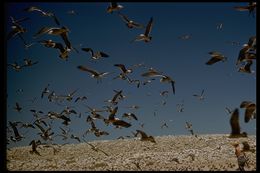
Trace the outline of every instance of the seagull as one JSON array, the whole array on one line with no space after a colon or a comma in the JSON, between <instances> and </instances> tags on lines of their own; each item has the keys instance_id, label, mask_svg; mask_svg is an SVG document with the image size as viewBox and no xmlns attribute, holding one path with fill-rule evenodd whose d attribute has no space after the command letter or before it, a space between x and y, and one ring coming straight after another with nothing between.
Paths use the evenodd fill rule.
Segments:
<instances>
[{"instance_id":1,"label":"seagull","mask_svg":"<svg viewBox=\"0 0 260 173\"><path fill-rule=\"evenodd\" d=\"M109 55L101 51L94 52L93 49L89 48L82 48L83 51L90 52L91 53L91 57L93 60L97 60L102 58L106 58L110 56Z\"/></svg>"},{"instance_id":2,"label":"seagull","mask_svg":"<svg viewBox=\"0 0 260 173\"><path fill-rule=\"evenodd\" d=\"M241 133L240 131L241 127L240 129L239 118L239 111L237 107L233 112L230 119L231 131L231 133L229 137L232 137L230 138L235 137L233 138L240 137L247 137L247 133L245 132Z\"/></svg>"},{"instance_id":3,"label":"seagull","mask_svg":"<svg viewBox=\"0 0 260 173\"><path fill-rule=\"evenodd\" d=\"M67 14L73 15L77 15L78 13L77 14L74 10L71 10L67 11Z\"/></svg>"},{"instance_id":4,"label":"seagull","mask_svg":"<svg viewBox=\"0 0 260 173\"><path fill-rule=\"evenodd\" d=\"M122 116L123 118L126 117L130 119L132 118L136 120L137 122L138 119L135 114L131 113L124 113Z\"/></svg>"},{"instance_id":5,"label":"seagull","mask_svg":"<svg viewBox=\"0 0 260 173\"><path fill-rule=\"evenodd\" d=\"M79 137L74 135L75 134L71 134L71 139L75 139L79 142L81 142Z\"/></svg>"},{"instance_id":6,"label":"seagull","mask_svg":"<svg viewBox=\"0 0 260 173\"><path fill-rule=\"evenodd\" d=\"M28 66L27 67L34 65L38 63L38 61L32 62L32 60L28 58L25 58L24 60L25 64L24 67Z\"/></svg>"},{"instance_id":7,"label":"seagull","mask_svg":"<svg viewBox=\"0 0 260 173\"><path fill-rule=\"evenodd\" d=\"M31 145L32 145L32 150L30 152L32 155L34 153L40 156L41 156L39 152L38 153L37 148L41 143L41 141L39 140L37 141L33 140L28 144Z\"/></svg>"},{"instance_id":8,"label":"seagull","mask_svg":"<svg viewBox=\"0 0 260 173\"><path fill-rule=\"evenodd\" d=\"M44 95L50 93L50 90L48 88L50 84L47 84L47 85L44 89L41 94L41 98L43 98Z\"/></svg>"},{"instance_id":9,"label":"seagull","mask_svg":"<svg viewBox=\"0 0 260 173\"><path fill-rule=\"evenodd\" d=\"M168 126L165 121L161 126L161 129L165 127L168 128Z\"/></svg>"},{"instance_id":10,"label":"seagull","mask_svg":"<svg viewBox=\"0 0 260 173\"><path fill-rule=\"evenodd\" d=\"M217 26L217 30L222 30L223 26L223 23L218 23Z\"/></svg>"},{"instance_id":11,"label":"seagull","mask_svg":"<svg viewBox=\"0 0 260 173\"><path fill-rule=\"evenodd\" d=\"M233 112L234 111L232 111L227 107L225 107L225 109L227 112L227 113L231 115Z\"/></svg>"},{"instance_id":12,"label":"seagull","mask_svg":"<svg viewBox=\"0 0 260 173\"><path fill-rule=\"evenodd\" d=\"M132 41L130 42L138 41L142 41L147 42L151 41L152 37L150 36L149 35L151 31L153 23L153 17L151 17L149 22L146 27L145 33L143 34L141 34L138 36Z\"/></svg>"},{"instance_id":13,"label":"seagull","mask_svg":"<svg viewBox=\"0 0 260 173\"><path fill-rule=\"evenodd\" d=\"M16 72L18 72L23 68L21 67L24 67L17 64L19 63L15 62L11 64L8 63L7 65L12 67Z\"/></svg>"},{"instance_id":14,"label":"seagull","mask_svg":"<svg viewBox=\"0 0 260 173\"><path fill-rule=\"evenodd\" d=\"M250 3L246 6L238 6L234 7L236 10L241 11L249 11L249 15L253 14L252 15L254 18L254 14L256 7L256 2L248 2Z\"/></svg>"},{"instance_id":15,"label":"seagull","mask_svg":"<svg viewBox=\"0 0 260 173\"><path fill-rule=\"evenodd\" d=\"M256 36L253 36L249 38L248 43L243 45L243 47L239 52L239 53L236 64L237 65L243 61L251 60L252 59L256 59L256 53L252 52L249 51L256 51Z\"/></svg>"},{"instance_id":16,"label":"seagull","mask_svg":"<svg viewBox=\"0 0 260 173\"><path fill-rule=\"evenodd\" d=\"M127 27L130 28L143 28L145 27L141 24L137 23L132 20L131 20L125 15L119 12L118 14L123 20L126 24Z\"/></svg>"},{"instance_id":17,"label":"seagull","mask_svg":"<svg viewBox=\"0 0 260 173\"><path fill-rule=\"evenodd\" d=\"M182 103L183 104L179 104L175 105L177 106L177 111L179 112L183 112L184 110L184 104Z\"/></svg>"},{"instance_id":18,"label":"seagull","mask_svg":"<svg viewBox=\"0 0 260 173\"><path fill-rule=\"evenodd\" d=\"M124 99L125 96L122 95L123 90L118 91L114 90L115 94L116 93L111 100L106 101L115 105L117 105L118 101L117 99Z\"/></svg>"},{"instance_id":19,"label":"seagull","mask_svg":"<svg viewBox=\"0 0 260 173\"><path fill-rule=\"evenodd\" d=\"M192 35L191 34L188 34L184 35L177 37L182 40L188 40L192 38Z\"/></svg>"},{"instance_id":20,"label":"seagull","mask_svg":"<svg viewBox=\"0 0 260 173\"><path fill-rule=\"evenodd\" d=\"M114 126L119 127L123 127L127 128L131 126L131 124L117 118L115 118L115 114L117 113L118 107L113 108L115 109L110 110L110 114L108 119L104 119L104 122L107 124L112 123Z\"/></svg>"},{"instance_id":21,"label":"seagull","mask_svg":"<svg viewBox=\"0 0 260 173\"><path fill-rule=\"evenodd\" d=\"M186 124L185 128L189 131L190 131L193 136L194 134L194 132L192 128L192 124L188 122L186 122Z\"/></svg>"},{"instance_id":22,"label":"seagull","mask_svg":"<svg viewBox=\"0 0 260 173\"><path fill-rule=\"evenodd\" d=\"M59 57L62 59L67 61L68 59L68 55L70 51L70 49L66 47L63 46L62 43L55 42L51 40L41 40L43 41L38 41L46 47L51 48L59 49L60 53Z\"/></svg>"},{"instance_id":23,"label":"seagull","mask_svg":"<svg viewBox=\"0 0 260 173\"><path fill-rule=\"evenodd\" d=\"M15 122L10 122L9 120L9 124L13 130L13 131L15 135L15 139L16 141L20 141L23 137L24 139L24 137L20 135L18 131L16 126L19 124Z\"/></svg>"},{"instance_id":24,"label":"seagull","mask_svg":"<svg viewBox=\"0 0 260 173\"><path fill-rule=\"evenodd\" d=\"M70 109L70 107L66 106L66 107L60 114L61 116L64 112L66 116L67 115L68 115L72 113L74 114L78 114L77 113L74 109Z\"/></svg>"},{"instance_id":25,"label":"seagull","mask_svg":"<svg viewBox=\"0 0 260 173\"><path fill-rule=\"evenodd\" d=\"M160 92L161 97L162 96L166 96L167 98L169 91L165 90L165 91Z\"/></svg>"},{"instance_id":26,"label":"seagull","mask_svg":"<svg viewBox=\"0 0 260 173\"><path fill-rule=\"evenodd\" d=\"M121 5L117 4L117 2L111 2L109 7L107 9L107 13L111 13L112 15L113 11L117 11L122 9L124 7Z\"/></svg>"},{"instance_id":27,"label":"seagull","mask_svg":"<svg viewBox=\"0 0 260 173\"><path fill-rule=\"evenodd\" d=\"M37 7L33 6L30 7L26 8L25 7L24 11L31 12L35 11L40 12L43 16L52 17L57 25L60 25L60 23L57 18L55 14L50 12L46 12Z\"/></svg>"},{"instance_id":28,"label":"seagull","mask_svg":"<svg viewBox=\"0 0 260 173\"><path fill-rule=\"evenodd\" d=\"M102 80L101 79L101 78L110 73L108 72L102 72L100 73L96 71L90 69L81 65L80 64L77 68L81 70L81 71L85 71L88 72L92 74L91 76L92 78L96 78L97 79L97 83Z\"/></svg>"},{"instance_id":29,"label":"seagull","mask_svg":"<svg viewBox=\"0 0 260 173\"><path fill-rule=\"evenodd\" d=\"M16 106L14 108L16 111L20 113L22 109L22 106L21 108L18 102L16 102Z\"/></svg>"},{"instance_id":30,"label":"seagull","mask_svg":"<svg viewBox=\"0 0 260 173\"><path fill-rule=\"evenodd\" d=\"M80 101L87 100L87 97L85 96L81 96L83 97L78 97L75 99L75 103L79 101L80 99Z\"/></svg>"},{"instance_id":31,"label":"seagull","mask_svg":"<svg viewBox=\"0 0 260 173\"><path fill-rule=\"evenodd\" d=\"M204 88L201 93L201 95L193 94L193 96L198 98L200 100L204 100L205 98L203 94L204 94Z\"/></svg>"},{"instance_id":32,"label":"seagull","mask_svg":"<svg viewBox=\"0 0 260 173\"><path fill-rule=\"evenodd\" d=\"M245 66L239 67L238 72L250 73L254 73L255 72L251 70L251 66L253 63L253 61L251 60L247 60L247 64L246 62Z\"/></svg>"},{"instance_id":33,"label":"seagull","mask_svg":"<svg viewBox=\"0 0 260 173\"><path fill-rule=\"evenodd\" d=\"M251 120L249 119L256 118L254 117L256 114L256 104L250 101L243 101L242 103L241 101L240 108L244 108L246 109L245 112L244 119L245 123L247 123Z\"/></svg>"},{"instance_id":34,"label":"seagull","mask_svg":"<svg viewBox=\"0 0 260 173\"><path fill-rule=\"evenodd\" d=\"M153 143L157 143L156 142L153 136L149 136L144 132L140 130L136 130L137 132L137 134L141 134L141 139L139 140L144 141L149 141Z\"/></svg>"},{"instance_id":35,"label":"seagull","mask_svg":"<svg viewBox=\"0 0 260 173\"><path fill-rule=\"evenodd\" d=\"M119 68L122 72L122 73L126 75L127 74L131 73L134 71L131 69L127 69L124 64L114 64L114 66Z\"/></svg>"},{"instance_id":36,"label":"seagull","mask_svg":"<svg viewBox=\"0 0 260 173\"><path fill-rule=\"evenodd\" d=\"M14 18L12 17L10 17L12 21L12 28L11 26L12 30L8 33L7 38L8 41L11 38L15 37L17 35L19 36L22 41L23 41L24 45L28 45L27 44L25 40L22 36L23 35L20 35L24 33L28 31L20 25L19 22L21 22L30 19L28 18L23 18L18 20L14 20Z\"/></svg>"},{"instance_id":37,"label":"seagull","mask_svg":"<svg viewBox=\"0 0 260 173\"><path fill-rule=\"evenodd\" d=\"M227 60L227 57L226 57L220 53L215 51L212 51L208 53L211 55L211 59L205 63L207 64L205 65L211 65L217 62L222 61L223 61L223 62Z\"/></svg>"},{"instance_id":38,"label":"seagull","mask_svg":"<svg viewBox=\"0 0 260 173\"><path fill-rule=\"evenodd\" d=\"M73 99L73 95L79 90L77 89L67 95L66 96L62 96L60 97L65 97L67 101L71 101Z\"/></svg>"}]
</instances>

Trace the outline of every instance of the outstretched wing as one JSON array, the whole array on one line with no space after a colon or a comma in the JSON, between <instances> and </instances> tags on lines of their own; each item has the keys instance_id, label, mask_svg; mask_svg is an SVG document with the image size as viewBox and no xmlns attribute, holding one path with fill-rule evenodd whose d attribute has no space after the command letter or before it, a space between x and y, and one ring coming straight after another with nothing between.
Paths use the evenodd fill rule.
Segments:
<instances>
[{"instance_id":1,"label":"outstretched wing","mask_svg":"<svg viewBox=\"0 0 260 173\"><path fill-rule=\"evenodd\" d=\"M148 36L151 31L153 22L153 17L151 17L151 18L147 26L146 25L146 30L144 35Z\"/></svg>"},{"instance_id":2,"label":"outstretched wing","mask_svg":"<svg viewBox=\"0 0 260 173\"><path fill-rule=\"evenodd\" d=\"M253 103L248 106L247 107L245 113L244 121L247 123L247 121L248 123L251 118L256 108L256 104Z\"/></svg>"},{"instance_id":3,"label":"outstretched wing","mask_svg":"<svg viewBox=\"0 0 260 173\"><path fill-rule=\"evenodd\" d=\"M83 70L81 71L86 71L95 75L96 76L100 75L96 72L97 71L92 70L80 65L79 67L78 65L78 69Z\"/></svg>"}]
</instances>

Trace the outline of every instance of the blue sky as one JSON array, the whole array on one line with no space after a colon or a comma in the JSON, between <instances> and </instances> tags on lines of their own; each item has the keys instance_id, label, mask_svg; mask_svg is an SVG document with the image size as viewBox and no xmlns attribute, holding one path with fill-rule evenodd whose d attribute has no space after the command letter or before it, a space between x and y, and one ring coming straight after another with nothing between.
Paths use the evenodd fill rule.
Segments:
<instances>
[{"instance_id":1,"label":"blue sky","mask_svg":"<svg viewBox=\"0 0 260 173\"><path fill-rule=\"evenodd\" d=\"M18 64L23 64L23 59L27 57L39 63L31 67L25 68L18 73L8 66L7 71L7 121L15 121L30 122L34 119L29 109L41 110L46 114L50 111L61 112L66 106L71 106L78 112L83 113L81 118L70 116L72 121L69 127L72 133L81 137L90 126L86 123L87 111L86 105L95 108L101 108L107 104L103 100L111 99L114 94L113 90L122 90L126 98L118 103L119 108L116 117L120 118L126 112L133 112L139 117L138 121L124 119L132 124L131 128L115 129L112 125L106 126L101 120L96 122L97 127L110 133L110 135L97 138L92 134L88 134L84 139L88 141L103 139L115 139L120 136L131 135L131 131L141 129L151 135L157 136L162 135L191 135L185 128L185 121L192 122L195 133L202 134L228 134L231 130L229 123L230 116L225 112L225 106L233 109L239 106L243 100L256 101L256 75L239 73L235 64L240 50L250 37L256 35L256 18L249 16L248 12L236 11L233 7L247 5L247 3L134 3L119 3L125 7L120 12L137 22L146 25L152 16L154 21L151 33L152 41L148 43L142 42L129 43L137 36L145 31L141 29L129 29L115 11L111 15L105 11L110 3L9 3L6 7L7 33L11 30L10 15L17 19L27 16L31 19L20 24L28 30L23 35L27 43L47 39L63 43L60 37L46 34L35 40L32 36L44 26L53 27L58 27L51 18L42 16L36 12L26 12L22 9L35 5L45 11L54 12L60 21L61 25L70 28L68 36L73 46L79 49L79 54L72 50L67 61L60 59L58 50L47 48L40 44L36 44L26 50L18 36L7 41L7 63L12 63L16 60ZM152 67L172 77L175 81L176 95L172 94L170 84L160 83L158 78L150 84L137 88L120 79L112 80L121 71L112 65L120 63L124 64L128 67L135 64L144 63L147 67ZM42 89L50 83L49 90L54 90L57 95L64 95L76 89L78 89L72 102L64 101L62 106L49 102L47 97L40 99ZM41 139L37 134L39 129L19 129L20 133L27 138L15 143L11 143L10 146L28 145L32 139ZM106 71L111 72L98 84L89 74L76 69L79 64L101 72ZM254 119L248 123L243 122L244 110L240 108L240 123L242 130L251 135L256 134L256 123ZM90 54L81 50L84 46L107 53L109 57L95 62L90 58ZM210 66L204 65L210 58L209 51L219 51L229 59L225 62L219 62ZM148 70L144 68L137 68L129 76L134 79L146 80L140 75ZM52 125L54 133L59 135L62 125L60 120L56 120ZM205 100L201 101L191 95L200 93L204 88ZM74 103L75 98L84 95L89 98L84 102ZM184 101L184 112L177 112L176 105ZM13 108L17 101L23 108L21 113L16 112ZM191 34L191 39L187 40L178 39L178 37L186 34ZM161 97L159 93L164 90L169 90L168 97ZM141 109L135 110L124 108L131 105L138 105ZM241 43L240 46L228 44L227 41L236 41ZM223 23L222 31L217 29L217 23ZM169 128L160 129L163 122L167 123ZM53 142L64 143L58 136ZM74 15L68 14L68 10L73 10L78 14ZM27 100L37 97L34 104ZM23 89L23 93L15 93L19 88ZM140 128L140 123L145 123L144 128ZM255 61L251 69L256 70ZM72 139L65 142L77 143ZM161 104L164 99L167 105ZM107 117L109 113L101 113ZM156 116L152 115L156 109Z\"/></svg>"}]
</instances>

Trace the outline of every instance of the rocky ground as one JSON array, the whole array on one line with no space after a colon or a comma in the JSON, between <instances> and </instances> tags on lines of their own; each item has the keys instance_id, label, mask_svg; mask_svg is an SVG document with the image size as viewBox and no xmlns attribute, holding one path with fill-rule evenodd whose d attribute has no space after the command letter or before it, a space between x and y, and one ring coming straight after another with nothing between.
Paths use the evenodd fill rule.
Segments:
<instances>
[{"instance_id":1,"label":"rocky ground","mask_svg":"<svg viewBox=\"0 0 260 173\"><path fill-rule=\"evenodd\" d=\"M139 138L123 139L104 141L97 141L89 142L104 152L93 150L90 145L85 143L75 144L67 144L62 146L56 145L49 147L45 147L41 146L37 149L41 155L33 154L30 153L31 148L30 146L7 149L7 169L12 171L15 170L23 171L38 170L42 171L59 170L73 171L80 170L88 171L95 170L156 170L160 171L167 170L177 171L192 170L229 170L227 171L237 170L238 166L234 148L231 144L235 142L240 142L247 141L252 149L256 149L256 136L250 136L247 138L228 138L228 134L219 134L215 135L199 135L198 137L192 136L161 136L155 137L156 143L152 143L148 141L140 141ZM256 152L247 152L246 155L248 158L248 164L245 168L245 170L256 170Z\"/></svg>"}]
</instances>

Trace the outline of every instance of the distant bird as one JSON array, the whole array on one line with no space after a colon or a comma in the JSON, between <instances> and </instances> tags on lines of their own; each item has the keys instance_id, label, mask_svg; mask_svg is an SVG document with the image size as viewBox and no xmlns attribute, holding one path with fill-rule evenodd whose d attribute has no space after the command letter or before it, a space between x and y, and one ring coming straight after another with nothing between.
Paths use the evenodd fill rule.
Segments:
<instances>
[{"instance_id":1,"label":"distant bird","mask_svg":"<svg viewBox=\"0 0 260 173\"><path fill-rule=\"evenodd\" d=\"M50 12L46 12L37 7L33 6L30 7L26 8L25 7L24 11L31 12L35 11L39 12L44 16L50 17L54 19L55 23L58 25L60 25L60 23L58 19L55 14Z\"/></svg>"},{"instance_id":2,"label":"distant bird","mask_svg":"<svg viewBox=\"0 0 260 173\"><path fill-rule=\"evenodd\" d=\"M172 87L173 94L175 94L175 85L174 87L175 81L170 77L165 75L164 74L160 80L160 82L162 82L171 83Z\"/></svg>"},{"instance_id":3,"label":"distant bird","mask_svg":"<svg viewBox=\"0 0 260 173\"><path fill-rule=\"evenodd\" d=\"M9 124L13 130L15 136L15 140L18 141L20 141L23 137L24 139L24 137L20 135L18 131L16 126L19 124L15 122L10 122L9 120Z\"/></svg>"},{"instance_id":4,"label":"distant bird","mask_svg":"<svg viewBox=\"0 0 260 173\"><path fill-rule=\"evenodd\" d=\"M200 100L204 100L205 98L203 94L204 94L204 89L203 89L200 95L194 94L193 95L193 96L198 98Z\"/></svg>"},{"instance_id":5,"label":"distant bird","mask_svg":"<svg viewBox=\"0 0 260 173\"><path fill-rule=\"evenodd\" d=\"M91 148L93 150L97 152L99 151L106 155L107 156L109 156L107 153L93 145L92 144L85 141L86 145L87 143Z\"/></svg>"},{"instance_id":6,"label":"distant bird","mask_svg":"<svg viewBox=\"0 0 260 173\"><path fill-rule=\"evenodd\" d=\"M12 21L12 27L11 25L12 30L8 33L7 37L7 41L8 40L16 36L16 35L20 36L18 37L23 41L24 45L28 45L27 44L25 40L22 36L23 33L27 32L27 29L24 28L18 23L29 19L30 18L24 18L17 20L16 20L12 17L10 17Z\"/></svg>"},{"instance_id":7,"label":"distant bird","mask_svg":"<svg viewBox=\"0 0 260 173\"><path fill-rule=\"evenodd\" d=\"M192 35L191 34L188 34L184 35L177 37L182 40L188 40L192 38Z\"/></svg>"},{"instance_id":8,"label":"distant bird","mask_svg":"<svg viewBox=\"0 0 260 173\"><path fill-rule=\"evenodd\" d=\"M211 54L211 59L205 63L207 64L205 65L211 65L217 62L221 61L225 62L227 59L227 57L226 57L220 53L215 51L209 52L210 56Z\"/></svg>"},{"instance_id":9,"label":"distant bird","mask_svg":"<svg viewBox=\"0 0 260 173\"><path fill-rule=\"evenodd\" d=\"M31 145L32 145L32 150L30 152L32 155L34 153L40 156L41 156L39 152L38 153L37 148L41 143L41 141L39 140L37 141L33 140L28 144Z\"/></svg>"},{"instance_id":10,"label":"distant bird","mask_svg":"<svg viewBox=\"0 0 260 173\"><path fill-rule=\"evenodd\" d=\"M148 136L145 132L140 130L136 130L137 132L137 134L141 134L141 141L149 141L153 143L157 143L156 142L153 136Z\"/></svg>"},{"instance_id":11,"label":"distant bird","mask_svg":"<svg viewBox=\"0 0 260 173\"><path fill-rule=\"evenodd\" d=\"M74 109L69 108L71 107L66 106L66 108L59 114L63 115L61 114L65 113L65 115L68 115L72 113L74 114L78 114L77 113Z\"/></svg>"},{"instance_id":12,"label":"distant bird","mask_svg":"<svg viewBox=\"0 0 260 173\"><path fill-rule=\"evenodd\" d=\"M139 109L140 107L141 106L133 105L132 106L128 106L125 108L135 109Z\"/></svg>"},{"instance_id":13,"label":"distant bird","mask_svg":"<svg viewBox=\"0 0 260 173\"><path fill-rule=\"evenodd\" d=\"M160 127L162 130L164 127L168 128L168 126L165 121Z\"/></svg>"},{"instance_id":14,"label":"distant bird","mask_svg":"<svg viewBox=\"0 0 260 173\"><path fill-rule=\"evenodd\" d=\"M194 135L194 130L193 132L192 124L188 122L186 122L186 124L185 128L189 131L190 131L191 134Z\"/></svg>"},{"instance_id":15,"label":"distant bird","mask_svg":"<svg viewBox=\"0 0 260 173\"><path fill-rule=\"evenodd\" d=\"M51 48L59 49L60 53L59 57L62 59L67 61L68 59L68 54L70 53L70 49L65 47L64 47L62 43L55 42L51 40L45 40L41 41L38 41L46 47Z\"/></svg>"},{"instance_id":16,"label":"distant bird","mask_svg":"<svg viewBox=\"0 0 260 173\"><path fill-rule=\"evenodd\" d=\"M179 112L183 112L184 110L184 104L182 103L183 104L179 104L175 105L177 106L177 111Z\"/></svg>"},{"instance_id":17,"label":"distant bird","mask_svg":"<svg viewBox=\"0 0 260 173\"><path fill-rule=\"evenodd\" d=\"M123 20L126 24L127 27L130 28L143 28L145 27L141 24L137 23L132 20L131 20L125 15L119 12L118 14Z\"/></svg>"},{"instance_id":18,"label":"distant bird","mask_svg":"<svg viewBox=\"0 0 260 173\"><path fill-rule=\"evenodd\" d=\"M82 97L78 97L75 99L75 103L79 101L80 99L80 101L87 100L87 97L85 96L80 96Z\"/></svg>"},{"instance_id":19,"label":"distant bird","mask_svg":"<svg viewBox=\"0 0 260 173\"><path fill-rule=\"evenodd\" d=\"M74 10L70 10L66 12L68 13L67 14L73 15L77 15L78 13Z\"/></svg>"},{"instance_id":20,"label":"distant bird","mask_svg":"<svg viewBox=\"0 0 260 173\"><path fill-rule=\"evenodd\" d=\"M25 64L24 67L27 67L32 66L38 63L38 61L33 62L31 59L27 58L24 59Z\"/></svg>"},{"instance_id":21,"label":"distant bird","mask_svg":"<svg viewBox=\"0 0 260 173\"><path fill-rule=\"evenodd\" d=\"M22 107L18 104L20 103L16 102L16 106L14 108L16 111L20 113L22 109Z\"/></svg>"},{"instance_id":22,"label":"distant bird","mask_svg":"<svg viewBox=\"0 0 260 173\"><path fill-rule=\"evenodd\" d=\"M223 23L218 23L217 26L217 30L222 30L223 26Z\"/></svg>"},{"instance_id":23,"label":"distant bird","mask_svg":"<svg viewBox=\"0 0 260 173\"><path fill-rule=\"evenodd\" d=\"M41 94L41 98L43 98L45 94L51 93L49 92L51 91L47 88L51 85L49 84L47 84L47 85L44 89Z\"/></svg>"},{"instance_id":24,"label":"distant bird","mask_svg":"<svg viewBox=\"0 0 260 173\"><path fill-rule=\"evenodd\" d=\"M79 142L81 142L80 138L79 137L74 135L75 134L71 134L71 139L75 139Z\"/></svg>"},{"instance_id":25,"label":"distant bird","mask_svg":"<svg viewBox=\"0 0 260 173\"><path fill-rule=\"evenodd\" d=\"M97 60L102 58L106 58L110 56L109 55L101 51L94 52L93 49L89 48L82 48L83 51L90 52L91 53L91 57L93 60Z\"/></svg>"},{"instance_id":26,"label":"distant bird","mask_svg":"<svg viewBox=\"0 0 260 173\"><path fill-rule=\"evenodd\" d=\"M42 133L39 133L43 140L44 138L45 142L47 140L52 140L52 136L50 136L54 134L54 132L49 133L49 132L51 129L51 127L49 127L46 129L45 129L39 124L35 122L34 124L38 127L41 132Z\"/></svg>"},{"instance_id":27,"label":"distant bird","mask_svg":"<svg viewBox=\"0 0 260 173\"><path fill-rule=\"evenodd\" d=\"M245 132L241 133L240 130L241 130L239 122L239 111L237 107L233 112L230 119L231 131L231 133L229 137L233 138L240 137L247 137L247 133Z\"/></svg>"},{"instance_id":28,"label":"distant bird","mask_svg":"<svg viewBox=\"0 0 260 173\"><path fill-rule=\"evenodd\" d=\"M107 102L114 104L112 105L117 105L119 100L120 99L124 99L125 96L122 94L123 90L119 90L121 91L114 90L115 94L116 93L113 97L113 98L108 100Z\"/></svg>"},{"instance_id":29,"label":"distant bird","mask_svg":"<svg viewBox=\"0 0 260 173\"><path fill-rule=\"evenodd\" d=\"M240 46L240 42L236 41L226 41L226 43L237 46Z\"/></svg>"},{"instance_id":30,"label":"distant bird","mask_svg":"<svg viewBox=\"0 0 260 173\"><path fill-rule=\"evenodd\" d=\"M165 91L160 92L160 95L163 96L168 96L169 91L165 90Z\"/></svg>"},{"instance_id":31,"label":"distant bird","mask_svg":"<svg viewBox=\"0 0 260 173\"><path fill-rule=\"evenodd\" d=\"M149 22L146 27L145 33L143 34L141 34L135 38L132 42L137 41L139 41L150 42L152 38L153 37L149 35L152 29L153 21L153 17L151 17Z\"/></svg>"},{"instance_id":32,"label":"distant bird","mask_svg":"<svg viewBox=\"0 0 260 173\"><path fill-rule=\"evenodd\" d=\"M124 64L114 64L114 66L118 67L122 72L124 74L132 73L133 70L131 69L127 69Z\"/></svg>"},{"instance_id":33,"label":"distant bird","mask_svg":"<svg viewBox=\"0 0 260 173\"><path fill-rule=\"evenodd\" d=\"M17 64L19 63L15 62L11 64L8 63L7 66L11 66L16 72L19 72L22 68L23 66Z\"/></svg>"},{"instance_id":34,"label":"distant bird","mask_svg":"<svg viewBox=\"0 0 260 173\"><path fill-rule=\"evenodd\" d=\"M138 120L137 116L133 113L125 113L121 116L124 117L126 117L130 119L132 119L132 118L136 120Z\"/></svg>"},{"instance_id":35,"label":"distant bird","mask_svg":"<svg viewBox=\"0 0 260 173\"><path fill-rule=\"evenodd\" d=\"M124 7L121 5L117 4L117 2L111 2L108 8L107 9L107 13L111 13L112 15L113 11L117 11L122 9Z\"/></svg>"},{"instance_id":36,"label":"distant bird","mask_svg":"<svg viewBox=\"0 0 260 173\"><path fill-rule=\"evenodd\" d=\"M117 118L115 118L115 114L117 113L118 107L113 108L115 109L110 110L110 114L107 120L106 118L104 121L106 124L112 123L114 126L119 127L123 127L127 128L131 126L131 124L122 120L121 120Z\"/></svg>"},{"instance_id":37,"label":"distant bird","mask_svg":"<svg viewBox=\"0 0 260 173\"><path fill-rule=\"evenodd\" d=\"M62 96L60 97L65 97L67 101L71 101L73 99L73 95L79 90L77 89L68 94L64 96Z\"/></svg>"},{"instance_id":38,"label":"distant bird","mask_svg":"<svg viewBox=\"0 0 260 173\"><path fill-rule=\"evenodd\" d=\"M257 6L256 2L249 2L247 6L238 6L234 7L236 10L241 11L249 11L249 15L251 15L251 13L254 18L254 13L256 8L256 4Z\"/></svg>"},{"instance_id":39,"label":"distant bird","mask_svg":"<svg viewBox=\"0 0 260 173\"><path fill-rule=\"evenodd\" d=\"M233 111L232 111L227 107L225 107L225 109L227 112L227 113L231 115Z\"/></svg>"},{"instance_id":40,"label":"distant bird","mask_svg":"<svg viewBox=\"0 0 260 173\"><path fill-rule=\"evenodd\" d=\"M91 76L92 78L96 78L97 80L97 84L100 80L101 83L102 76L103 77L108 74L110 73L108 72L102 72L100 73L91 69L88 68L81 65L80 64L77 68L81 70L81 71L85 71L91 73L92 75Z\"/></svg>"},{"instance_id":41,"label":"distant bird","mask_svg":"<svg viewBox=\"0 0 260 173\"><path fill-rule=\"evenodd\" d=\"M256 113L256 104L250 101L243 101L242 103L241 101L240 108L244 108L246 109L245 112L244 118L244 122L247 123L251 120L249 119L257 118L255 117Z\"/></svg>"}]
</instances>

